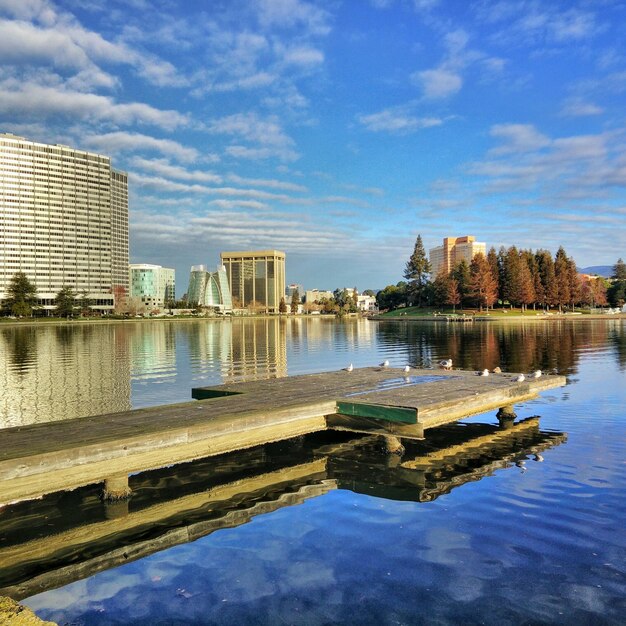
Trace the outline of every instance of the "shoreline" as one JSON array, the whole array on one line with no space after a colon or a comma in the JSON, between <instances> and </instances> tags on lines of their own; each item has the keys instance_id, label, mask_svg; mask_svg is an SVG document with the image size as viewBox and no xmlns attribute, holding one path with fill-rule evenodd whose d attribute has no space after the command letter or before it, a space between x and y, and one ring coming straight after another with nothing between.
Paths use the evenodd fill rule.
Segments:
<instances>
[{"instance_id":1,"label":"shoreline","mask_svg":"<svg viewBox=\"0 0 626 626\"><path fill-rule=\"evenodd\" d=\"M617 319L626 320L626 313L608 314L589 314L553 313L554 314L518 315L513 314L509 316L469 315L465 316L465 320L469 320L472 322L486 322L490 323L505 322L517 322L528 321L532 322L541 321L568 321L601 320L608 321ZM387 317L378 315L367 318L373 321L400 321L446 323L458 323L455 321L447 321L445 314L438 317L432 316L422 316L412 315Z\"/></svg>"}]
</instances>

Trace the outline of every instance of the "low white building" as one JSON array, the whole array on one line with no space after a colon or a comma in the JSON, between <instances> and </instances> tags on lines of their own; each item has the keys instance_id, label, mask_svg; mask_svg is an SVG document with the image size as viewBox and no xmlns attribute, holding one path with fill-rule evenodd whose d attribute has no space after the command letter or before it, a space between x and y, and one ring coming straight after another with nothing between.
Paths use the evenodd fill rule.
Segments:
<instances>
[{"instance_id":1,"label":"low white building","mask_svg":"<svg viewBox=\"0 0 626 626\"><path fill-rule=\"evenodd\" d=\"M360 311L365 312L377 312L378 310L375 296L365 295L357 295L357 307Z\"/></svg>"}]
</instances>

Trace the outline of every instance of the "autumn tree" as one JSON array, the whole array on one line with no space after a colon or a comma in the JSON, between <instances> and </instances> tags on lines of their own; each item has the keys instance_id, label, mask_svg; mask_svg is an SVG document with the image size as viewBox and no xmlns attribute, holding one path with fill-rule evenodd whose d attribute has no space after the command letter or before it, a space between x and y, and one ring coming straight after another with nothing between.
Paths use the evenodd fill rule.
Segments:
<instances>
[{"instance_id":1,"label":"autumn tree","mask_svg":"<svg viewBox=\"0 0 626 626\"><path fill-rule=\"evenodd\" d=\"M546 250L537 250L535 257L537 262L541 284L541 291L537 294L542 296L543 299L538 301L543 304L544 308L549 308L558 305L558 294L555 271L553 258L550 252Z\"/></svg>"},{"instance_id":2,"label":"autumn tree","mask_svg":"<svg viewBox=\"0 0 626 626\"><path fill-rule=\"evenodd\" d=\"M483 307L488 308L494 304L497 299L497 284L492 273L492 270L486 258L481 252L474 256L470 265L470 275L469 294L477 303L482 312Z\"/></svg>"},{"instance_id":3,"label":"autumn tree","mask_svg":"<svg viewBox=\"0 0 626 626\"><path fill-rule=\"evenodd\" d=\"M444 307L447 302L448 294L448 285L450 278L449 274L442 268L435 278L432 284L433 298L435 306L440 307Z\"/></svg>"},{"instance_id":4,"label":"autumn tree","mask_svg":"<svg viewBox=\"0 0 626 626\"><path fill-rule=\"evenodd\" d=\"M562 246L556 252L554 265L557 291L557 303L559 308L559 312L561 312L563 307L569 305L571 298L569 260Z\"/></svg>"},{"instance_id":5,"label":"autumn tree","mask_svg":"<svg viewBox=\"0 0 626 626\"><path fill-rule=\"evenodd\" d=\"M446 304L452 305L453 309L453 313L457 309L455 307L461 303L461 295L459 291L459 284L457 280L453 277L449 275L447 283L447 291Z\"/></svg>"},{"instance_id":6,"label":"autumn tree","mask_svg":"<svg viewBox=\"0 0 626 626\"><path fill-rule=\"evenodd\" d=\"M500 280L499 264L498 257L497 253L493 245L488 252L487 257L487 261L488 263L497 288L497 296L499 300L500 294L500 288L499 284Z\"/></svg>"},{"instance_id":7,"label":"autumn tree","mask_svg":"<svg viewBox=\"0 0 626 626\"><path fill-rule=\"evenodd\" d=\"M464 259L454 267L451 273L452 278L457 281L457 287L461 300L461 304L467 304L470 296L470 283L471 279L470 268L466 261Z\"/></svg>"},{"instance_id":8,"label":"autumn tree","mask_svg":"<svg viewBox=\"0 0 626 626\"><path fill-rule=\"evenodd\" d=\"M422 241L421 235L418 235L416 241L413 253L407 262L403 277L408 280L408 292L410 304L415 304L421 308L429 280L429 276L431 269Z\"/></svg>"},{"instance_id":9,"label":"autumn tree","mask_svg":"<svg viewBox=\"0 0 626 626\"><path fill-rule=\"evenodd\" d=\"M12 278L6 290L6 297L3 303L3 308L9 313L19 317L26 316L30 316L37 301L37 293L36 288L30 281L24 272L17 272Z\"/></svg>"},{"instance_id":10,"label":"autumn tree","mask_svg":"<svg viewBox=\"0 0 626 626\"><path fill-rule=\"evenodd\" d=\"M285 297L281 297L281 299L279 305L279 313L283 314L287 313L288 309L287 304L285 300Z\"/></svg>"}]
</instances>

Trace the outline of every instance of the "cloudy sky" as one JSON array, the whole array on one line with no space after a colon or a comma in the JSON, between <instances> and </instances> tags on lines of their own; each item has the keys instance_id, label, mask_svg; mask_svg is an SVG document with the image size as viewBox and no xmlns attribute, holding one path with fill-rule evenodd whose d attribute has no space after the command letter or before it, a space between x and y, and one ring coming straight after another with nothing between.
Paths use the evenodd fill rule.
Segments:
<instances>
[{"instance_id":1,"label":"cloudy sky","mask_svg":"<svg viewBox=\"0 0 626 626\"><path fill-rule=\"evenodd\" d=\"M179 295L185 290L190 264L217 265L220 250L277 249L287 252L287 280L322 289L356 285L360 290L398 282L418 233L431 248L445 236L472 234L489 246L565 247L581 266L612 263L626 252L626 3L620 0L159 0L0 0L0 129L38 141L66 144L111 155L115 167L130 172L131 261L157 263L176 268Z\"/></svg>"}]
</instances>

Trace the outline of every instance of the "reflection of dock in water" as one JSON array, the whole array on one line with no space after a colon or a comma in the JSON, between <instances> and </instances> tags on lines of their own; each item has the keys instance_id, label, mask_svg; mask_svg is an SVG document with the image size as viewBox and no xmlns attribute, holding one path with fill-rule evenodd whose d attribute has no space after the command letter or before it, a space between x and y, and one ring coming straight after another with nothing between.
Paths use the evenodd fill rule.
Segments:
<instances>
[{"instance_id":1,"label":"reflection of dock in water","mask_svg":"<svg viewBox=\"0 0 626 626\"><path fill-rule=\"evenodd\" d=\"M0 510L0 593L18 600L78 580L167 548L204 537L214 531L246 523L256 516L300 503L338 488L390 499L422 502L434 499L467 482L474 481L565 441L565 434L540 431L538 418L527 419L505 429L485 424L456 425L435 429L428 441L409 442L403 457L381 453L379 437L329 431L131 476L132 498L114 503L102 502L97 489L90 487L11 505Z\"/></svg>"}]
</instances>

